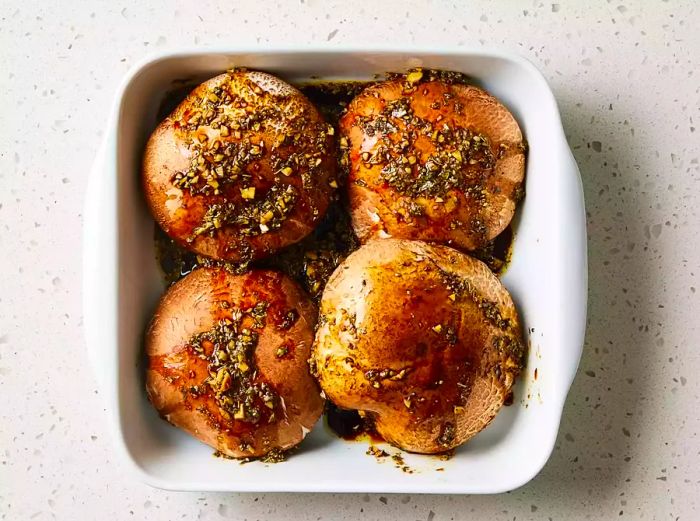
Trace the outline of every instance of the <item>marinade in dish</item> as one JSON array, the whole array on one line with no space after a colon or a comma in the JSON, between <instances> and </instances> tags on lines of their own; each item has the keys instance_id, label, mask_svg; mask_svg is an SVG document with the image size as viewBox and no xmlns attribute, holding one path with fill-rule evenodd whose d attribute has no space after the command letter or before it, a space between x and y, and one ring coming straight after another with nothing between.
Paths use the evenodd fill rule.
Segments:
<instances>
[{"instance_id":1,"label":"marinade in dish","mask_svg":"<svg viewBox=\"0 0 700 521\"><path fill-rule=\"evenodd\" d=\"M235 264L206 258L186 250L178 245L155 225L155 242L157 259L167 285L172 284L199 266L221 266L235 273L241 273L253 268L277 269L288 275L302 286L317 303L329 276L345 258L359 247L359 242L352 228L344 196L347 170L347 159L340 148L337 152L338 163L337 190L326 214L312 233L301 241L285 248L270 257L250 263ZM338 121L348 103L361 91L376 82L370 81L335 81L331 82L313 82L297 86L318 109L330 124L337 129ZM345 411L329 403L325 413L327 426L337 435L345 439L367 438L376 440L378 436L369 421L360 417L356 411ZM488 265L493 272L500 275L507 269L514 241L514 235L511 223L502 233L484 247L469 253ZM186 82L165 96L158 113L159 120L165 117L190 91L195 84Z\"/></svg>"}]
</instances>

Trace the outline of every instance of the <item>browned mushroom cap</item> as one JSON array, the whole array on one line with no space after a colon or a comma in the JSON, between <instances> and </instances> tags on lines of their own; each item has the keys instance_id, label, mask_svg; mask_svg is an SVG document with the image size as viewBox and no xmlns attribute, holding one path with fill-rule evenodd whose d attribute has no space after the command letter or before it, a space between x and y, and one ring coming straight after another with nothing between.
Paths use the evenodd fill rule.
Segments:
<instances>
[{"instance_id":1,"label":"browned mushroom cap","mask_svg":"<svg viewBox=\"0 0 700 521\"><path fill-rule=\"evenodd\" d=\"M263 257L306 236L326 211L333 188L335 169L333 129L302 93L279 79L266 73L240 70L219 75L198 86L157 128L148 141L143 164L143 180L146 196L154 217L164 231L183 246L197 253L217 259L239 262Z\"/></svg>"},{"instance_id":2,"label":"browned mushroom cap","mask_svg":"<svg viewBox=\"0 0 700 521\"><path fill-rule=\"evenodd\" d=\"M470 250L483 246L503 231L512 218L517 200L521 197L525 161L523 136L515 119L499 101L477 87L438 79L421 82L423 72L417 71L402 79L386 81L367 88L351 102L340 122L341 146L348 147L350 168L348 188L354 229L361 240L390 236L439 242Z\"/></svg>"},{"instance_id":3,"label":"browned mushroom cap","mask_svg":"<svg viewBox=\"0 0 700 521\"><path fill-rule=\"evenodd\" d=\"M163 418L226 455L234 457L255 457L288 449L300 443L321 415L323 404L319 388L309 372L308 363L317 311L305 294L290 280L277 272L256 270L244 275L233 275L223 269L199 268L172 286L162 298L147 332L146 347L148 362L146 385L149 398Z\"/></svg>"},{"instance_id":4,"label":"browned mushroom cap","mask_svg":"<svg viewBox=\"0 0 700 521\"><path fill-rule=\"evenodd\" d=\"M484 263L447 247L429 245L420 241L389 239L371 241L352 254L335 271L324 290L312 358L319 381L327 397L340 407L364 411L374 419L377 431L388 441L405 450L422 453L442 452L462 444L486 426L502 406L522 366L524 351L517 312L509 294Z\"/></svg>"}]
</instances>

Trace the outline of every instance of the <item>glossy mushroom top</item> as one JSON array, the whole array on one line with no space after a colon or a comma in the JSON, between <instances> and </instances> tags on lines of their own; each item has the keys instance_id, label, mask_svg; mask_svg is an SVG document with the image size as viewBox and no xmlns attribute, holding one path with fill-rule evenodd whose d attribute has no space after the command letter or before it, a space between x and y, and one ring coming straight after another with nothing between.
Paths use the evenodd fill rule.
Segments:
<instances>
[{"instance_id":1,"label":"glossy mushroom top","mask_svg":"<svg viewBox=\"0 0 700 521\"><path fill-rule=\"evenodd\" d=\"M348 151L345 161L349 164L348 190L354 229L362 241L375 237L393 237L436 241L469 250L480 248L498 235L510 222L518 200L522 197L525 159L525 144L519 126L510 112L495 98L480 88L467 84L460 74L419 70L368 87L351 102L340 122L341 147Z\"/></svg>"},{"instance_id":2,"label":"glossy mushroom top","mask_svg":"<svg viewBox=\"0 0 700 521\"><path fill-rule=\"evenodd\" d=\"M378 432L389 441L406 450L432 453L448 450L464 442L488 424L504 402L523 363L524 349L517 312L509 294L485 264L448 247L434 246L418 241L387 239L371 241L348 257L335 271L324 290L312 359L322 388L330 400L341 407L365 411L374 418Z\"/></svg>"},{"instance_id":3,"label":"glossy mushroom top","mask_svg":"<svg viewBox=\"0 0 700 521\"><path fill-rule=\"evenodd\" d=\"M334 130L301 92L274 76L257 71L233 70L215 77L199 85L157 128L148 141L143 162L143 180L146 196L154 217L166 233L188 249L211 258L237 262L244 262L264 257L284 246L298 241L308 234L325 212L335 186Z\"/></svg>"},{"instance_id":4,"label":"glossy mushroom top","mask_svg":"<svg viewBox=\"0 0 700 521\"><path fill-rule=\"evenodd\" d=\"M261 456L274 451L283 451L299 443L321 415L323 403L318 386L309 372L308 363L316 315L315 307L301 289L285 276L273 271L254 270L244 275L233 275L220 268L199 268L176 283L164 295L155 313L146 335L146 354L148 358L146 386L149 397L161 416L228 456L239 457Z\"/></svg>"}]
</instances>

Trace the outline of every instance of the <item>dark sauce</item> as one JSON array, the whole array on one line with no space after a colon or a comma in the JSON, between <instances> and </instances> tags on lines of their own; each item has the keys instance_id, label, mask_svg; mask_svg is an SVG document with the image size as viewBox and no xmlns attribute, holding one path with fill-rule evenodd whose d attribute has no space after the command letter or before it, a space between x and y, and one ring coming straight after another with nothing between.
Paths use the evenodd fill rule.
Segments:
<instances>
[{"instance_id":1,"label":"dark sauce","mask_svg":"<svg viewBox=\"0 0 700 521\"><path fill-rule=\"evenodd\" d=\"M341 201L336 201L329 208L326 215L311 235L294 245L285 248L275 255L256 264L261 267L280 270L298 282L310 295L317 303L328 279L337 266L353 251L359 247L359 243L351 227L349 215L344 209Z\"/></svg>"},{"instance_id":2,"label":"dark sauce","mask_svg":"<svg viewBox=\"0 0 700 521\"><path fill-rule=\"evenodd\" d=\"M511 223L495 239L479 250L467 253L487 264L491 271L498 275L502 275L506 270L510 261L514 242L514 233Z\"/></svg>"},{"instance_id":3,"label":"dark sauce","mask_svg":"<svg viewBox=\"0 0 700 521\"><path fill-rule=\"evenodd\" d=\"M385 440L376 432L373 422L370 418L360 416L359 411L343 409L330 402L326 401L325 418L327 426L336 436L349 441L368 440L374 442L381 442Z\"/></svg>"},{"instance_id":4,"label":"dark sauce","mask_svg":"<svg viewBox=\"0 0 700 521\"><path fill-rule=\"evenodd\" d=\"M157 120L161 121L174 111L175 109L199 83L191 79L184 79L182 80L175 80L170 91L168 91L158 107L157 116Z\"/></svg>"},{"instance_id":5,"label":"dark sauce","mask_svg":"<svg viewBox=\"0 0 700 521\"><path fill-rule=\"evenodd\" d=\"M154 235L156 258L162 271L165 281L169 286L189 273L199 265L197 255L179 246L169 237L168 237L156 223Z\"/></svg>"},{"instance_id":6,"label":"dark sauce","mask_svg":"<svg viewBox=\"0 0 700 521\"><path fill-rule=\"evenodd\" d=\"M354 440L365 431L365 426L363 420L357 411L343 409L338 407L329 401L326 406L325 413L326 422L328 426L335 435L347 440Z\"/></svg>"},{"instance_id":7,"label":"dark sauce","mask_svg":"<svg viewBox=\"0 0 700 521\"><path fill-rule=\"evenodd\" d=\"M376 82L366 81L338 81L336 82L325 82L311 83L300 85L299 88L304 94L319 110L324 116L328 122L336 126L343 111L349 102L364 89Z\"/></svg>"},{"instance_id":8,"label":"dark sauce","mask_svg":"<svg viewBox=\"0 0 700 521\"><path fill-rule=\"evenodd\" d=\"M506 406L511 406L514 402L514 395L512 391L513 390L509 391L507 395L505 396L503 405Z\"/></svg>"},{"instance_id":9,"label":"dark sauce","mask_svg":"<svg viewBox=\"0 0 700 521\"><path fill-rule=\"evenodd\" d=\"M298 282L315 300L319 300L328 278L338 265L353 251L359 247L359 242L352 229L346 201L342 195L331 203L326 214L312 234L298 243L285 248L270 258L254 262L249 267L266 268L279 270ZM332 82L317 82L299 85L299 89L303 92L337 130L338 120L348 103L362 90L375 82L347 81ZM166 235L156 226L155 239L157 258L167 284L172 284L199 266L212 265L212 261L205 259L185 250ZM347 440L358 440L383 441L369 418L362 418L358 412L342 409L327 401L325 416L328 427L337 436ZM468 253L486 263L493 272L499 275L504 273L510 260L514 237L510 224L497 238L480 250ZM183 79L164 99L158 111L159 120L167 116L187 95L198 82ZM345 175L339 164L339 194L344 194ZM242 267L230 265L232 271L240 271ZM285 346L281 346L280 357L288 356L283 351Z\"/></svg>"}]
</instances>

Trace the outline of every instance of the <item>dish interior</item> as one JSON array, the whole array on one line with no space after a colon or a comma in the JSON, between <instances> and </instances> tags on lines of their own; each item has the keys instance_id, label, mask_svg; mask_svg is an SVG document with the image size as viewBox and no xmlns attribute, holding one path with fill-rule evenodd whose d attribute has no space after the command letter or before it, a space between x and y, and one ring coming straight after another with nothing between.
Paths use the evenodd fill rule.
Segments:
<instances>
[{"instance_id":1,"label":"dish interior","mask_svg":"<svg viewBox=\"0 0 700 521\"><path fill-rule=\"evenodd\" d=\"M580 354L581 288L585 289L585 249L567 247L563 238L569 232L577 239L579 218L573 218L574 229L567 230L566 204L583 206L574 190L579 180L561 129L557 109L546 83L529 64L503 57L468 54L447 55L386 53L297 52L293 53L175 55L145 64L126 84L113 122L116 156L107 155L105 169L112 158L116 166L115 236L116 306L116 346L113 354L104 345L105 354L97 357L111 376L105 384L117 416L118 439L135 467L149 483L166 488L197 490L240 490L430 492L494 492L512 489L528 481L545 464L555 440L562 408ZM419 66L461 71L501 100L517 118L529 144L526 177L526 196L512 224L515 237L511 262L502 280L519 308L529 349L527 365L515 388L513 405L503 408L491 424L448 459L402 453L405 466L392 459L367 455L368 441L349 442L338 438L321 421L288 461L280 464L249 463L245 464L213 457L211 449L160 419L147 400L143 386L143 333L164 286L154 250L153 222L140 192L140 163L145 142L157 123L157 112L167 94L180 86L209 78L235 65L264 70L296 84L312 80L371 79L377 74ZM379 444L392 455L399 450ZM566 261L583 256L583 263Z\"/></svg>"}]
</instances>

